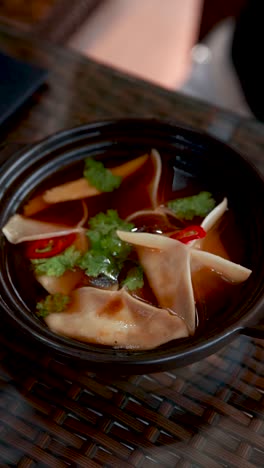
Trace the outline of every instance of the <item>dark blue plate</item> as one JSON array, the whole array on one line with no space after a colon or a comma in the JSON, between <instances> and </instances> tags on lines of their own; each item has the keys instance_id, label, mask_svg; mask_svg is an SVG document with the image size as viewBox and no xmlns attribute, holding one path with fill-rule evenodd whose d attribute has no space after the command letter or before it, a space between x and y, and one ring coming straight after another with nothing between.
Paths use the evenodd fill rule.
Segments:
<instances>
[{"instance_id":1,"label":"dark blue plate","mask_svg":"<svg viewBox=\"0 0 264 468\"><path fill-rule=\"evenodd\" d=\"M24 104L27 99L43 84L47 75L47 71L37 66L27 63L23 61L19 61L5 54L0 53L0 125L5 121Z\"/></svg>"}]
</instances>

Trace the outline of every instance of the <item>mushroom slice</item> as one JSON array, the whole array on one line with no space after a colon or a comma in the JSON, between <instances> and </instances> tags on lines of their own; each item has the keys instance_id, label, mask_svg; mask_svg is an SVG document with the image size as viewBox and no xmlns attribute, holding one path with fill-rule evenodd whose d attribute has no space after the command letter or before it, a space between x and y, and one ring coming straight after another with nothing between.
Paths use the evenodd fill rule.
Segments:
<instances>
[{"instance_id":1,"label":"mushroom slice","mask_svg":"<svg viewBox=\"0 0 264 468\"><path fill-rule=\"evenodd\" d=\"M124 288L118 291L111 291L101 290L91 287L84 287L75 290L71 296L71 302L66 311L49 315L44 319L51 330L61 335L70 337L81 341L111 346L119 348L144 350L145 349L152 349L171 340L188 336L188 330L183 320L177 316L164 309L158 308L132 297Z\"/></svg>"},{"instance_id":2,"label":"mushroom slice","mask_svg":"<svg viewBox=\"0 0 264 468\"><path fill-rule=\"evenodd\" d=\"M45 191L42 196L45 203L52 204L72 200L82 199L98 195L102 192L96 188L89 183L87 179L83 177L74 181L65 183L54 187L50 189ZM139 169L145 163L149 156L148 155L144 155L137 158L127 162L119 166L108 169L115 175L121 176L123 179L131 175Z\"/></svg>"}]
</instances>

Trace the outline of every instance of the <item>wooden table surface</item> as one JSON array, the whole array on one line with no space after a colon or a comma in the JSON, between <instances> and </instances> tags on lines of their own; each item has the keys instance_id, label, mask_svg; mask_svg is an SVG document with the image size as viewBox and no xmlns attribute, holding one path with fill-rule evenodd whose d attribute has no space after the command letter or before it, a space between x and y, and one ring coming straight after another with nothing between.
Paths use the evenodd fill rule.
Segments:
<instances>
[{"instance_id":1,"label":"wooden table surface","mask_svg":"<svg viewBox=\"0 0 264 468\"><path fill-rule=\"evenodd\" d=\"M113 378L91 372L80 372L62 363L19 348L17 337L8 335L3 328L0 333L0 466L37 467L161 467L261 467L264 463L264 342L241 336L219 352L195 364L169 372ZM154 86L100 65L66 49L59 49L47 43L41 43L23 34L0 27L0 50L13 56L47 68L49 73L46 83L9 122L0 129L0 158L5 158L24 143L31 143L60 130L95 120L119 117L160 117L205 131L228 143L243 153L263 172L264 126L255 120L244 120L238 116L199 101ZM9 348L11 338L14 348Z\"/></svg>"}]
</instances>

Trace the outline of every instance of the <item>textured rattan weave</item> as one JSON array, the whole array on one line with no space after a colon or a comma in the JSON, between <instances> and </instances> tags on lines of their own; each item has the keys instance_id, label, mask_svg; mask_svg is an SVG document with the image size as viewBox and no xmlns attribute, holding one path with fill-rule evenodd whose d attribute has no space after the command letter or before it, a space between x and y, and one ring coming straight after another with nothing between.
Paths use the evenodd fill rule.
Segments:
<instances>
[{"instance_id":1,"label":"textured rattan weave","mask_svg":"<svg viewBox=\"0 0 264 468\"><path fill-rule=\"evenodd\" d=\"M174 371L152 374L125 376L102 375L68 366L21 344L20 339L13 331L2 326L0 336L0 466L25 468L46 467L56 468L65 467L163 467L196 468L239 467L244 468L264 466L264 341L241 336L219 352L197 363ZM4 159L24 143L29 143L59 130L102 117L147 116L163 117L207 131L244 152L263 171L264 126L255 121L246 121L237 116L211 106L122 75L67 50L52 48L48 44L32 42L29 37L1 28L0 33L0 46L3 51L49 68L50 72L47 84L31 100L1 131L0 157Z\"/></svg>"},{"instance_id":2,"label":"textured rattan weave","mask_svg":"<svg viewBox=\"0 0 264 468\"><path fill-rule=\"evenodd\" d=\"M3 339L0 374L1 390L0 404L1 426L0 458L1 466L46 466L55 467L77 466L84 467L89 466L183 467L204 466L208 467L233 466L251 467L262 466L264 453L263 392L264 387L263 370L264 349L263 342L246 338L240 338L219 353L193 365L170 372L127 377L123 376L113 378L109 376L86 372L79 372L60 363L42 356L36 357L32 350L26 355L15 346L13 351L7 351Z\"/></svg>"}]
</instances>

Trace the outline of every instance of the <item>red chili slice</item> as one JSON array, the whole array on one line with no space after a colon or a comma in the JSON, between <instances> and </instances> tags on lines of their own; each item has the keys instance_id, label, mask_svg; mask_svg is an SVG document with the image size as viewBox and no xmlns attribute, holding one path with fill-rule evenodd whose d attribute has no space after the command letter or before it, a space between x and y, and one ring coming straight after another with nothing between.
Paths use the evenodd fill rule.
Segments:
<instances>
[{"instance_id":1,"label":"red chili slice","mask_svg":"<svg viewBox=\"0 0 264 468\"><path fill-rule=\"evenodd\" d=\"M206 232L201 226L197 225L192 225L194 226L189 226L169 236L172 238L178 240L183 243L187 243L193 240L204 238L206 236Z\"/></svg>"},{"instance_id":2,"label":"red chili slice","mask_svg":"<svg viewBox=\"0 0 264 468\"><path fill-rule=\"evenodd\" d=\"M73 233L68 235L37 240L28 242L26 248L26 254L28 258L32 259L36 259L49 258L59 254L62 252L74 242L76 238L76 234Z\"/></svg>"}]
</instances>

